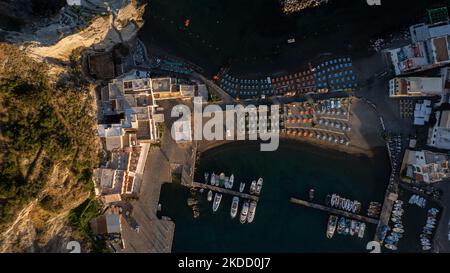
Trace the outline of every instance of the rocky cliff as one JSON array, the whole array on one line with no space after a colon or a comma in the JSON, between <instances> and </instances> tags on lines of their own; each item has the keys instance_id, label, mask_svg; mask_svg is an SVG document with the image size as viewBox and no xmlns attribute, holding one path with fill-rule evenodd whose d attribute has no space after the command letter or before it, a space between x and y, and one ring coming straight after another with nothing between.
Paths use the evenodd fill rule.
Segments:
<instances>
[{"instance_id":1,"label":"rocky cliff","mask_svg":"<svg viewBox=\"0 0 450 273\"><path fill-rule=\"evenodd\" d=\"M67 74L71 73L74 53L81 49L88 50L108 50L118 43L132 39L143 24L142 16L146 6L135 0L113 0L107 2L94 0L84 1L81 7L64 7L51 18L23 26L20 31L1 31L0 36L6 40L7 44L0 44L0 110L0 146L7 151L0 155L0 252L67 252L66 246L68 241L73 240L84 241L85 235L74 227L73 220L68 220L71 213L92 196L90 171L99 164L100 144L96 135L96 109L94 85L87 82L75 88ZM92 250L92 243L85 242L81 244L85 251ZM5 5L5 1L1 1L0 6ZM82 225L88 224L84 218Z\"/></svg>"}]
</instances>

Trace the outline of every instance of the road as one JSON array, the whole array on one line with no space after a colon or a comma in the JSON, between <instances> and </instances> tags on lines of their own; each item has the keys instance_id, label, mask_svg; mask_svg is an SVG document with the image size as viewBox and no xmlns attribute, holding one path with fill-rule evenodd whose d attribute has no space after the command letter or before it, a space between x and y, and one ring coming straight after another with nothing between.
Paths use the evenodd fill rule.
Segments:
<instances>
[{"instance_id":1,"label":"road","mask_svg":"<svg viewBox=\"0 0 450 273\"><path fill-rule=\"evenodd\" d=\"M170 135L170 129L173 122L176 118L170 118L170 111L173 105L180 103L176 101L158 101L159 105L164 108L165 124L165 136L162 138L160 147L153 146L150 151L143 174L143 182L140 188L139 199L132 202L133 210L132 216L139 226L139 232L135 231L127 222L123 221L123 229L122 236L125 242L125 247L123 252L166 253L171 252L173 238L175 226L174 222L166 219L160 219L156 216L162 183L171 183L172 179L171 170L171 166L179 164L183 165L190 156L192 148L190 144L177 144Z\"/></svg>"}]
</instances>

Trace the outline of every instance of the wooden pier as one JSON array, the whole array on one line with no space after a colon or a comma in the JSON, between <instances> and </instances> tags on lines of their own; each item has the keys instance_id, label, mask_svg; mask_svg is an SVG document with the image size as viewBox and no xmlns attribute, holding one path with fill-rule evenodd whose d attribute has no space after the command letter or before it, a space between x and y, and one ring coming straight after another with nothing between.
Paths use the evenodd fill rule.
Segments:
<instances>
[{"instance_id":1,"label":"wooden pier","mask_svg":"<svg viewBox=\"0 0 450 273\"><path fill-rule=\"evenodd\" d=\"M300 205L325 211L330 213L339 215L350 218L369 223L374 224L378 224L379 220L377 219L355 214L341 210L310 202L294 198L291 198L289 202Z\"/></svg>"},{"instance_id":2,"label":"wooden pier","mask_svg":"<svg viewBox=\"0 0 450 273\"><path fill-rule=\"evenodd\" d=\"M197 188L201 188L214 191L215 192L224 193L222 194L227 194L240 197L241 198L257 201L259 200L259 197L257 196L239 192L224 188L215 186L208 184L196 182L193 182L191 186Z\"/></svg>"}]
</instances>

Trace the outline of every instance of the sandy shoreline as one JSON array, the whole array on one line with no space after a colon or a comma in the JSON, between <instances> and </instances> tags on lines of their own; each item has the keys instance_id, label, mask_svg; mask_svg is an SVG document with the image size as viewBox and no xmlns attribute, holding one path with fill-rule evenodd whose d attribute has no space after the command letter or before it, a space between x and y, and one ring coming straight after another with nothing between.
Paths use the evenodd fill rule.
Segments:
<instances>
[{"instance_id":1,"label":"sandy shoreline","mask_svg":"<svg viewBox=\"0 0 450 273\"><path fill-rule=\"evenodd\" d=\"M350 142L349 146L327 142L313 138L307 138L288 135L283 132L280 136L280 141L289 140L294 141L300 145L305 143L325 150L344 152L351 155L360 156L373 157L375 149L376 150L385 148L385 144L382 138L381 127L378 117L372 108L365 102L352 96L352 104L350 114L350 120L352 131L348 133L348 135ZM198 152L202 153L217 147L232 143L235 143L239 141L229 141L225 140L217 141L208 141L204 140L198 142ZM242 141L242 143L255 143L256 141Z\"/></svg>"}]
</instances>

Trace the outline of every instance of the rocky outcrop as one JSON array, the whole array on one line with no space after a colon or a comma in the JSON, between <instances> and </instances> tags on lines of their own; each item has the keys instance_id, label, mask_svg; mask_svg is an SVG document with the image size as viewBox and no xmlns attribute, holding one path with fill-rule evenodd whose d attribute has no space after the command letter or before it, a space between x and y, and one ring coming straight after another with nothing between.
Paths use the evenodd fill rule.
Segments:
<instances>
[{"instance_id":1,"label":"rocky outcrop","mask_svg":"<svg viewBox=\"0 0 450 273\"><path fill-rule=\"evenodd\" d=\"M67 61L72 51L80 47L98 50L109 50L115 45L122 42L126 42L135 37L138 31L144 23L142 17L146 6L141 4L135 0L121 0L107 1L91 0L89 1L82 1L83 5L79 8L64 7L60 13L53 18L51 22L44 25L34 25L20 32L7 32L3 34L8 42L17 44L21 44L30 56L36 59L47 59L52 60Z\"/></svg>"}]
</instances>

